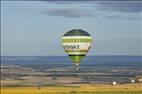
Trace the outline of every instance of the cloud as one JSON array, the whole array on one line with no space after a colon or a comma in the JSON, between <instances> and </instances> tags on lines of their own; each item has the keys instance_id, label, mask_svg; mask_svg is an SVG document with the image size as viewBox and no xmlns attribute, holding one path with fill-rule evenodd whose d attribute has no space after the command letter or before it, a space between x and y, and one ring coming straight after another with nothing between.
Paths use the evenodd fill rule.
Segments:
<instances>
[{"instance_id":1,"label":"cloud","mask_svg":"<svg viewBox=\"0 0 142 94\"><path fill-rule=\"evenodd\" d=\"M94 7L100 9L98 10L108 11L115 12L113 11L118 12L124 12L122 13L127 12L132 13L132 12L136 13L134 12L141 12L142 10L142 1L138 0L127 0L123 1L117 0L109 0L111 1L107 0L102 0L98 1L100 0L96 1L98 0L94 1L88 1L85 0L81 1L48 1L48 3L64 4L92 4L90 5L94 4Z\"/></svg>"},{"instance_id":2,"label":"cloud","mask_svg":"<svg viewBox=\"0 0 142 94\"><path fill-rule=\"evenodd\" d=\"M104 11L115 12L130 13L137 13L142 11L142 2L140 1L109 1L111 2L107 1L103 1L101 2L96 2L97 8Z\"/></svg>"},{"instance_id":3,"label":"cloud","mask_svg":"<svg viewBox=\"0 0 142 94\"><path fill-rule=\"evenodd\" d=\"M126 20L124 19L133 20L140 20L141 18L137 16L129 16L129 17L118 15L108 15L110 16L105 16L105 18L110 19L117 19Z\"/></svg>"},{"instance_id":4,"label":"cloud","mask_svg":"<svg viewBox=\"0 0 142 94\"><path fill-rule=\"evenodd\" d=\"M72 18L86 17L90 17L95 15L87 10L83 9L72 9L74 8L70 9L72 8L64 9L66 8L63 8L59 9L48 9L47 12L44 13L52 16L62 16Z\"/></svg>"},{"instance_id":5,"label":"cloud","mask_svg":"<svg viewBox=\"0 0 142 94\"><path fill-rule=\"evenodd\" d=\"M78 2L79 1L68 1L64 0L66 1L47 1L45 2L50 3L61 4L74 4Z\"/></svg>"},{"instance_id":6,"label":"cloud","mask_svg":"<svg viewBox=\"0 0 142 94\"><path fill-rule=\"evenodd\" d=\"M47 1L47 3L53 3L58 5L59 3L59 6L64 6L64 8L54 9L56 8L51 9L47 9L44 13L52 16L61 16L71 18L89 17L93 17L95 14L95 18L98 14L99 16L99 13L104 12L105 14L104 13L103 17L108 19L108 18L112 19L116 18L117 19L127 19L136 20L140 20L141 18L139 13L142 12L142 2L140 1L121 1L113 0L115 1L111 0L113 1ZM138 14L134 16L133 15L129 15L131 14ZM126 17L125 14L128 15L130 16L128 17ZM78 8L75 6L79 6ZM108 15L109 12L109 17ZM96 10L98 11L95 11Z\"/></svg>"}]
</instances>

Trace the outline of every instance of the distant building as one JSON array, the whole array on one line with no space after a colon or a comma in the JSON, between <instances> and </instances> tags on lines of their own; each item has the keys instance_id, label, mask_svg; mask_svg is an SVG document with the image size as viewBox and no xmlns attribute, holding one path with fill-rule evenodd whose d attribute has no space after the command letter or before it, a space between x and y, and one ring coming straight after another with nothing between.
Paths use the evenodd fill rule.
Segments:
<instances>
[{"instance_id":1,"label":"distant building","mask_svg":"<svg viewBox=\"0 0 142 94\"><path fill-rule=\"evenodd\" d=\"M142 82L142 76L138 76L138 82Z\"/></svg>"},{"instance_id":2,"label":"distant building","mask_svg":"<svg viewBox=\"0 0 142 94\"><path fill-rule=\"evenodd\" d=\"M135 83L135 80L133 79L132 78L131 83Z\"/></svg>"},{"instance_id":3,"label":"distant building","mask_svg":"<svg viewBox=\"0 0 142 94\"><path fill-rule=\"evenodd\" d=\"M115 85L117 84L114 80L112 84Z\"/></svg>"},{"instance_id":4,"label":"distant building","mask_svg":"<svg viewBox=\"0 0 142 94\"><path fill-rule=\"evenodd\" d=\"M136 76L135 79L136 81L142 83L142 76Z\"/></svg>"}]
</instances>

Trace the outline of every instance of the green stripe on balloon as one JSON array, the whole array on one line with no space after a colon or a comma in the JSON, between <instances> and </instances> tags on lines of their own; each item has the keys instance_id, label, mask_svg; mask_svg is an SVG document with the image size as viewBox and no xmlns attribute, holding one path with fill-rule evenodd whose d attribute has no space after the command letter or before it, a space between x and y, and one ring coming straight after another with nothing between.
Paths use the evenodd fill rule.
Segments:
<instances>
[{"instance_id":1,"label":"green stripe on balloon","mask_svg":"<svg viewBox=\"0 0 142 94\"><path fill-rule=\"evenodd\" d=\"M90 42L88 43L92 42L92 39L63 39L62 42L65 43L69 43L74 42L72 43L76 42L79 43Z\"/></svg>"},{"instance_id":2,"label":"green stripe on balloon","mask_svg":"<svg viewBox=\"0 0 142 94\"><path fill-rule=\"evenodd\" d=\"M81 63L79 62L83 59L81 58L84 58L85 55L69 55L74 63Z\"/></svg>"},{"instance_id":3,"label":"green stripe on balloon","mask_svg":"<svg viewBox=\"0 0 142 94\"><path fill-rule=\"evenodd\" d=\"M77 52L75 51L80 52L88 52L88 50L66 50L67 53L73 52Z\"/></svg>"}]
</instances>

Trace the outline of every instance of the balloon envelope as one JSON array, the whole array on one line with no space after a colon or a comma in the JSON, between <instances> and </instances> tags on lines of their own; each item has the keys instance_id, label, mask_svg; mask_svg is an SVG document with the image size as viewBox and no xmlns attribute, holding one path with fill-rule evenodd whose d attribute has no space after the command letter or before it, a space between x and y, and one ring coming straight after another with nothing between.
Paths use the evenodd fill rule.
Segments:
<instances>
[{"instance_id":1,"label":"balloon envelope","mask_svg":"<svg viewBox=\"0 0 142 94\"><path fill-rule=\"evenodd\" d=\"M79 29L73 29L69 31L64 34L62 38L62 44L64 48L66 53L70 56L73 62L77 64L78 62L78 65L89 50L91 45L92 39L89 33L83 30Z\"/></svg>"}]
</instances>

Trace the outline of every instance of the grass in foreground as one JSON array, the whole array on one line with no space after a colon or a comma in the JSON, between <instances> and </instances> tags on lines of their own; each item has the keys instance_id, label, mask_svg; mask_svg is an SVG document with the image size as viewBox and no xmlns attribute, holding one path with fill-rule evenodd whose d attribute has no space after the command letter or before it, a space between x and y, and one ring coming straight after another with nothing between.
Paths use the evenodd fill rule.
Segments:
<instances>
[{"instance_id":1,"label":"grass in foreground","mask_svg":"<svg viewBox=\"0 0 142 94\"><path fill-rule=\"evenodd\" d=\"M53 86L39 87L41 88L37 87L2 87L1 90L1 94L142 94L142 83L137 83L139 84L133 84L117 85L115 86L111 85L89 84L84 84L80 85L80 87L59 86Z\"/></svg>"}]
</instances>

